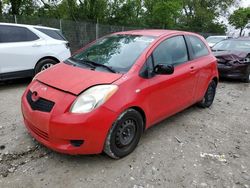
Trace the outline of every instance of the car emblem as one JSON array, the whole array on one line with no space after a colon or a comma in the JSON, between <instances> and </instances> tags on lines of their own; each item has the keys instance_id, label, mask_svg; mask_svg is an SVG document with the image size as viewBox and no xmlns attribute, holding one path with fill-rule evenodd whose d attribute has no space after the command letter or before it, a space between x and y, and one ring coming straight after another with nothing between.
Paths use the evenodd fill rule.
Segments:
<instances>
[{"instance_id":1,"label":"car emblem","mask_svg":"<svg viewBox=\"0 0 250 188\"><path fill-rule=\"evenodd\" d=\"M39 99L39 96L37 92L35 91L34 91L31 96L32 101L35 102Z\"/></svg>"}]
</instances>

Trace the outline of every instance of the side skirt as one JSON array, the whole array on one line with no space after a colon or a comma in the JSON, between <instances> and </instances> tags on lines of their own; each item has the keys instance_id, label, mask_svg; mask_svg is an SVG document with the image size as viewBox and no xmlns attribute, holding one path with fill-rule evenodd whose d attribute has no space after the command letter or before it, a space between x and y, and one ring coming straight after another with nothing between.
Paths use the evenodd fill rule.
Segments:
<instances>
[{"instance_id":1,"label":"side skirt","mask_svg":"<svg viewBox=\"0 0 250 188\"><path fill-rule=\"evenodd\" d=\"M0 73L0 81L10 80L13 79L22 78L29 77L33 77L34 75L34 70L32 69L28 70L20 71L5 73Z\"/></svg>"}]
</instances>

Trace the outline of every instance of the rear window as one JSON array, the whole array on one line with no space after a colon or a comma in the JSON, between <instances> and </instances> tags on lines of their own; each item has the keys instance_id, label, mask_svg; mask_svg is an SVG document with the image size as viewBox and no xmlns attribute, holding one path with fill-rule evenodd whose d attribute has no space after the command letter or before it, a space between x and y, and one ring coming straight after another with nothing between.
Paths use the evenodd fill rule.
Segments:
<instances>
[{"instance_id":1,"label":"rear window","mask_svg":"<svg viewBox=\"0 0 250 188\"><path fill-rule=\"evenodd\" d=\"M188 36L188 38L190 41L194 55L195 59L196 58L208 55L209 53L209 51L203 41L198 38L199 37L193 36Z\"/></svg>"},{"instance_id":2,"label":"rear window","mask_svg":"<svg viewBox=\"0 0 250 188\"><path fill-rule=\"evenodd\" d=\"M33 41L38 39L40 38L28 29L24 27L16 26L10 26L0 25L0 43L17 42L22 42Z\"/></svg>"},{"instance_id":3,"label":"rear window","mask_svg":"<svg viewBox=\"0 0 250 188\"><path fill-rule=\"evenodd\" d=\"M46 29L42 28L34 28L41 32L45 34L54 39L59 40L66 41L66 39L59 30Z\"/></svg>"}]
</instances>

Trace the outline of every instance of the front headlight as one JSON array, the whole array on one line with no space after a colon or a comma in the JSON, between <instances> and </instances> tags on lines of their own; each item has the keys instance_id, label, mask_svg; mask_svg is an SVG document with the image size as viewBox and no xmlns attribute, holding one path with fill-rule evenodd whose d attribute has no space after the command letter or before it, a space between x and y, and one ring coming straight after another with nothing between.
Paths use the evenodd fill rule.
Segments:
<instances>
[{"instance_id":1,"label":"front headlight","mask_svg":"<svg viewBox=\"0 0 250 188\"><path fill-rule=\"evenodd\" d=\"M97 86L91 87L91 88L87 90L77 97L77 98L70 108L70 112L73 113L85 113L89 112L98 107L105 102L117 91L118 87L119 86L113 85L99 85Z\"/></svg>"}]
</instances>

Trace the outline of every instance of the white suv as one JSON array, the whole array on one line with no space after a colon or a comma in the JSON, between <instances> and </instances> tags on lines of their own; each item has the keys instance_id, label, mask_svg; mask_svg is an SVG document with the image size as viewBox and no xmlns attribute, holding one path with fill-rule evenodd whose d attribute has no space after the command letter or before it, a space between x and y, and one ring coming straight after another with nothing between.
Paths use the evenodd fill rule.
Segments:
<instances>
[{"instance_id":1,"label":"white suv","mask_svg":"<svg viewBox=\"0 0 250 188\"><path fill-rule=\"evenodd\" d=\"M57 29L39 26L25 25L4 23L0 23L0 80L5 80L15 78L28 77L33 76L39 72L46 69L59 62L64 60L70 57L71 53L70 54L69 44L60 31Z\"/></svg>"}]
</instances>

